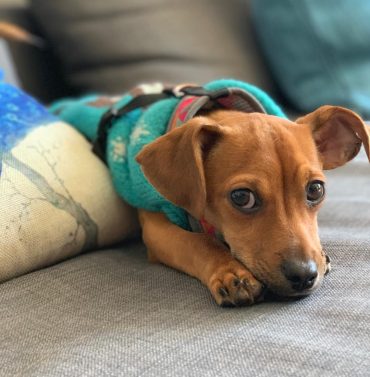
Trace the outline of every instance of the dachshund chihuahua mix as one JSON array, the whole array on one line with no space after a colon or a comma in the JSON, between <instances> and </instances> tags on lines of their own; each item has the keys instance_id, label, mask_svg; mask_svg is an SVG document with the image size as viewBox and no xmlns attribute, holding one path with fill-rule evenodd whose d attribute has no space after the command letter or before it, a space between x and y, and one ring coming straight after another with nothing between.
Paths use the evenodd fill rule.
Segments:
<instances>
[{"instance_id":1,"label":"dachshund chihuahua mix","mask_svg":"<svg viewBox=\"0 0 370 377\"><path fill-rule=\"evenodd\" d=\"M362 143L370 160L370 132L359 116L344 107L325 106L293 122L270 115L255 113L248 114L225 110L214 111L204 116L195 117L185 125L159 138L144 148L137 158L149 182L166 198L198 219L203 218L221 232L228 247L206 234L188 232L169 222L163 214L139 211L144 241L148 249L150 260L168 265L197 278L207 286L217 303L222 306L236 306L249 305L262 299L266 288L279 296L287 297L308 295L318 288L329 269L329 260L324 254L318 235L317 215L325 197L325 178L323 171L341 166L358 154Z\"/></svg>"},{"instance_id":2,"label":"dachshund chihuahua mix","mask_svg":"<svg viewBox=\"0 0 370 377\"><path fill-rule=\"evenodd\" d=\"M139 218L142 228L143 239L147 247L149 258L152 262L159 262L184 272L198 279L208 287L216 302L222 306L238 306L249 305L262 300L267 289L280 297L304 296L316 291L330 268L329 258L324 253L318 235L317 215L325 197L325 177L323 171L341 166L356 156L363 144L370 161L370 131L358 115L348 109L332 106L324 106L294 122L279 117L255 112L247 113L231 110L215 109L194 117L183 126L170 131L144 147L136 158L147 180L168 201L185 210L196 219L202 219L223 235L223 242L205 233L190 232L174 224L162 213L139 210ZM7 23L0 23L0 35L36 44L40 40L25 31Z\"/></svg>"}]
</instances>

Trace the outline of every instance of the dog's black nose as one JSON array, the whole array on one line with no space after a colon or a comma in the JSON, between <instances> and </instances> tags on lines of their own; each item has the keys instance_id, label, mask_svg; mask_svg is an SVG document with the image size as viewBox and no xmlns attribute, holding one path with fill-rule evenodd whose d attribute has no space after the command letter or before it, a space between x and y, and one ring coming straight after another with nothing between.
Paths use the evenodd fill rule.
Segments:
<instances>
[{"instance_id":1,"label":"dog's black nose","mask_svg":"<svg viewBox=\"0 0 370 377\"><path fill-rule=\"evenodd\" d=\"M292 288L297 291L302 291L310 288L313 286L318 275L317 266L313 260L305 261L297 259L296 260L288 260L283 263L281 268L283 273L287 279L291 284Z\"/></svg>"}]
</instances>

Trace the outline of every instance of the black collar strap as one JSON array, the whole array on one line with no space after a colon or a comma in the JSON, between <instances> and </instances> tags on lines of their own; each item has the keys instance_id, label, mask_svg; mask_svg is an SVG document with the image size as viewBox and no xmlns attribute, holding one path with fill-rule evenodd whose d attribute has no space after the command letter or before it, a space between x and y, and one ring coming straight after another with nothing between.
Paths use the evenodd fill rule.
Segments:
<instances>
[{"instance_id":1,"label":"black collar strap","mask_svg":"<svg viewBox=\"0 0 370 377\"><path fill-rule=\"evenodd\" d=\"M100 120L97 131L97 136L93 144L93 152L101 158L106 163L106 148L108 133L114 121L120 117L138 108L143 108L150 105L159 100L164 99L169 97L169 94L162 92L160 93L148 94L144 94L136 96L128 103L120 108L111 107L104 113Z\"/></svg>"},{"instance_id":2,"label":"black collar strap","mask_svg":"<svg viewBox=\"0 0 370 377\"><path fill-rule=\"evenodd\" d=\"M203 109L211 109L215 107L219 107L228 108L245 112L265 112L262 106L256 98L249 93L238 88L224 88L217 90L211 91L199 86L185 85L181 85L174 87L161 87L160 92L134 95L131 101L120 108L112 107L107 110L103 115L100 120L97 131L97 136L93 144L93 152L99 156L106 163L106 148L108 133L114 121L125 114L139 108L144 108L160 100L168 98L182 98L173 114L168 126L168 131L174 127L187 121L196 115L196 113ZM189 98L194 98L191 108L187 113L185 120L180 122L177 117L184 100ZM136 93L134 88L130 93Z\"/></svg>"}]
</instances>

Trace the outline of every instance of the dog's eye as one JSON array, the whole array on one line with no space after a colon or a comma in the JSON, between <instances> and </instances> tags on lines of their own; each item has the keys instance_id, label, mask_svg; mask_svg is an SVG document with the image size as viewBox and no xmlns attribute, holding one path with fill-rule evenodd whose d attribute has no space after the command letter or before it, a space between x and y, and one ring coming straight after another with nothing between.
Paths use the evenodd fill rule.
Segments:
<instances>
[{"instance_id":1,"label":"dog's eye","mask_svg":"<svg viewBox=\"0 0 370 377\"><path fill-rule=\"evenodd\" d=\"M309 183L306 188L307 200L309 204L314 205L319 203L323 200L325 193L325 189L324 182L317 180L310 182Z\"/></svg>"},{"instance_id":2,"label":"dog's eye","mask_svg":"<svg viewBox=\"0 0 370 377\"><path fill-rule=\"evenodd\" d=\"M259 202L256 194L251 191L252 190L246 189L235 189L237 190L233 190L230 194L230 199L233 205L237 208L241 210L246 212L250 212L254 210L259 207Z\"/></svg>"}]
</instances>

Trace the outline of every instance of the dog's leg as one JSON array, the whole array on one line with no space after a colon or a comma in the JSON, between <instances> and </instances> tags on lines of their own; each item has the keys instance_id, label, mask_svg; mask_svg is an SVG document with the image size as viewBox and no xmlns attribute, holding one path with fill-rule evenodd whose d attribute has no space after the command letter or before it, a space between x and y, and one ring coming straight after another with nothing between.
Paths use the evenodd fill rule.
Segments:
<instances>
[{"instance_id":1,"label":"dog's leg","mask_svg":"<svg viewBox=\"0 0 370 377\"><path fill-rule=\"evenodd\" d=\"M261 294L262 286L242 264L233 258L226 248L219 242L206 234L189 232L171 223L163 214L144 211L139 211L139 217L142 228L144 242L147 246L149 259L153 262L159 262L184 272L197 278L208 287L217 303L222 306L240 306L253 304Z\"/></svg>"}]
</instances>

